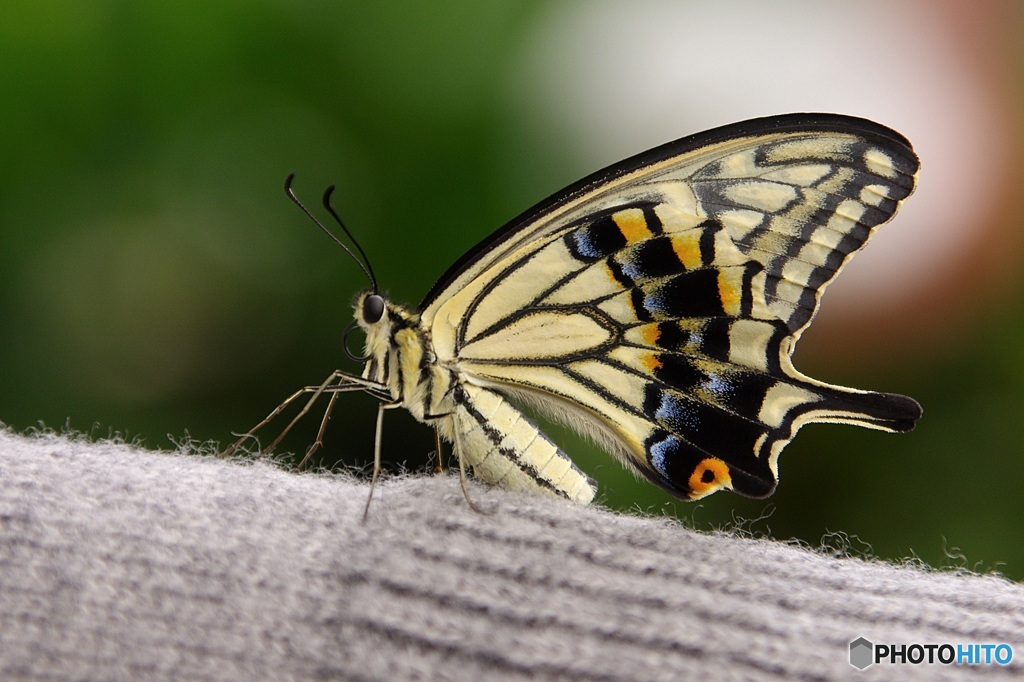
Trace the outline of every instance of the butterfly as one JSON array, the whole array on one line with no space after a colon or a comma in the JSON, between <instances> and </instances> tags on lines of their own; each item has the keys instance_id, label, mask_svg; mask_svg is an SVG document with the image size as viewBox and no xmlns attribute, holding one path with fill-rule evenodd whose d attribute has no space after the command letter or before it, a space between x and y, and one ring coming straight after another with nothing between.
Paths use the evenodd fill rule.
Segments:
<instances>
[{"instance_id":1,"label":"butterfly","mask_svg":"<svg viewBox=\"0 0 1024 682\"><path fill-rule=\"evenodd\" d=\"M346 331L346 353L365 364L360 376L336 370L319 386L304 386L248 433L231 450L302 395L312 396L285 434L319 397L330 394L330 402L313 449L321 444L330 409L341 392L360 390L378 399L374 481L379 471L382 416L386 409L402 407L452 445L462 471L468 465L480 481L515 490L535 491L584 504L593 501L597 485L520 408L527 405L593 439L627 466L676 496L694 501L723 488L757 499L773 493L778 480L778 454L810 422L839 422L899 433L912 429L923 410L909 397L830 385L797 372L790 358L803 331L812 323L824 289L914 189L919 162L908 140L887 127L853 116L796 113L748 120L669 142L597 172L528 209L455 262L414 310L389 300L379 290L363 250L361 260L349 251L370 280L371 287L356 297L353 322ZM348 335L356 328L365 334L365 354L356 357L347 348ZM330 187L323 204L355 243L330 204ZM339 244L285 185L290 197Z\"/></svg>"}]
</instances>

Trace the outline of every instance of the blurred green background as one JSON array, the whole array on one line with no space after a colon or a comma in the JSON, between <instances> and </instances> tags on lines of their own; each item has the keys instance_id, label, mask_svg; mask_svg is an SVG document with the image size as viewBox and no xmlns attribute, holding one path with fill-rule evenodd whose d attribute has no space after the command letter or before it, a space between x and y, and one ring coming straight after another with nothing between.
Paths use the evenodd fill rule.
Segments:
<instances>
[{"instance_id":1,"label":"blurred green background","mask_svg":"<svg viewBox=\"0 0 1024 682\"><path fill-rule=\"evenodd\" d=\"M919 429L902 437L829 424L808 426L784 453L779 491L767 502L722 493L696 504L675 501L556 426L550 432L600 484L608 507L677 515L706 530L748 518L754 532L946 566L999 570L1024 579L1024 449L1019 442L1024 413L1024 291L1021 275L1022 89L1024 67L1024 6L1017 2L863 4L777 3L588 2L296 3L269 1L181 3L69 1L7 2L0 30L0 313L0 420L19 432L39 424L138 438L150 449L173 449L172 439L230 441L299 386L319 383L334 368L358 371L340 349L353 295L367 284L358 269L284 198L284 176L296 171L296 191L314 208L325 186L336 182L335 205L367 251L387 294L414 305L454 259L517 213L587 173L654 144L751 116L811 109L869 116L898 129L912 139L924 163L920 190L862 257L869 266L841 277L796 355L796 365L810 376L842 384L910 394L926 407ZM375 404L355 393L337 403L321 465L340 459L363 466L371 459ZM427 470L433 431L394 411L386 416L384 453L390 467ZM319 413L298 428L283 450L301 453L319 425Z\"/></svg>"}]
</instances>

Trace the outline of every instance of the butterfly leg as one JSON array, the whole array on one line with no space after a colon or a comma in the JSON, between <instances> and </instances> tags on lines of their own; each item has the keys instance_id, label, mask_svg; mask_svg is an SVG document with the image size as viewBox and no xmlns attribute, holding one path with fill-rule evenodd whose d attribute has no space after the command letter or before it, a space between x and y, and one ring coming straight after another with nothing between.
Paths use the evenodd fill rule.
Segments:
<instances>
[{"instance_id":1,"label":"butterfly leg","mask_svg":"<svg viewBox=\"0 0 1024 682\"><path fill-rule=\"evenodd\" d=\"M325 412L316 438L313 444L307 450L303 458L297 466L295 470L301 470L310 458L319 448L323 446L323 439L327 424L335 403L340 392L335 391L332 394Z\"/></svg>"},{"instance_id":2,"label":"butterfly leg","mask_svg":"<svg viewBox=\"0 0 1024 682\"><path fill-rule=\"evenodd\" d=\"M239 439L219 453L218 457L228 457L247 439L254 438L257 431L268 424L293 402L301 396L308 393L317 391L319 387L313 387L307 386L297 391L287 398L260 422L247 432L241 435Z\"/></svg>"},{"instance_id":3,"label":"butterfly leg","mask_svg":"<svg viewBox=\"0 0 1024 682\"><path fill-rule=\"evenodd\" d=\"M440 474L444 472L444 466L442 450L442 442L440 430L439 428L435 426L435 434L436 454L437 460L435 469L435 473Z\"/></svg>"},{"instance_id":4,"label":"butterfly leg","mask_svg":"<svg viewBox=\"0 0 1024 682\"><path fill-rule=\"evenodd\" d=\"M299 414L269 446L261 450L261 454L267 454L278 444L297 422L303 416L308 412L314 402L325 392L335 393L345 391L360 390L368 393L381 400L390 399L380 385L357 376L351 375L341 371L334 371L320 386L307 386L298 390L279 405L261 421L218 455L223 458L231 455L247 439L254 438L257 431L268 424L279 415L296 400L302 396L312 393L313 395Z\"/></svg>"},{"instance_id":5,"label":"butterfly leg","mask_svg":"<svg viewBox=\"0 0 1024 682\"><path fill-rule=\"evenodd\" d=\"M375 486L380 476L381 470L381 453L384 411L388 409L393 409L402 405L400 402L382 403L378 407L378 412L375 431L374 458L374 462L370 485L370 489L367 498L363 516L364 523L367 517Z\"/></svg>"},{"instance_id":6,"label":"butterfly leg","mask_svg":"<svg viewBox=\"0 0 1024 682\"><path fill-rule=\"evenodd\" d=\"M473 501L469 493L465 465L465 457L464 457L458 430L455 430L455 450L459 465L459 476L461 488L468 505L472 510L483 515L487 513L476 505Z\"/></svg>"},{"instance_id":7,"label":"butterfly leg","mask_svg":"<svg viewBox=\"0 0 1024 682\"><path fill-rule=\"evenodd\" d=\"M342 382L351 377L345 373L337 371L329 376L322 384L313 391L313 394L297 415L291 421L272 443L264 449L261 454L267 454L273 450L299 421L307 414L315 402L332 383L338 382L338 385L332 388L341 389L346 386ZM329 413L337 393L335 389L335 394L329 404L327 414L325 414L325 421ZM361 386L352 383L350 390L361 390Z\"/></svg>"},{"instance_id":8,"label":"butterfly leg","mask_svg":"<svg viewBox=\"0 0 1024 682\"><path fill-rule=\"evenodd\" d=\"M488 513L480 508L473 502L468 490L464 453L460 443L458 429L453 429L454 450L459 462L460 486L467 502L471 509L478 513L484 514ZM437 473L443 473L442 444L441 426L439 420L446 418L450 420L454 419L454 412L439 414L427 414L425 418L435 422L435 434L437 453Z\"/></svg>"}]
</instances>

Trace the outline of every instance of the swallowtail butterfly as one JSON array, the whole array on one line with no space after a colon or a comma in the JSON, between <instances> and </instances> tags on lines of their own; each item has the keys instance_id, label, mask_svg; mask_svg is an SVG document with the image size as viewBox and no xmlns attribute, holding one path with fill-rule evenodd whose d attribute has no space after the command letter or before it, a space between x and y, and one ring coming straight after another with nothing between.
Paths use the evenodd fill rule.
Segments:
<instances>
[{"instance_id":1,"label":"swallowtail butterfly","mask_svg":"<svg viewBox=\"0 0 1024 682\"><path fill-rule=\"evenodd\" d=\"M510 489L530 490L588 504L597 493L595 484L517 406L525 403L589 436L631 468L678 497L696 500L724 487L751 498L768 496L777 485L779 453L806 422L838 422L895 432L912 430L922 408L910 397L835 386L803 376L790 362L794 347L814 316L825 288L913 190L919 163L906 138L868 120L829 114L792 114L749 120L669 142L586 177L515 218L453 264L414 311L381 296L366 258L357 259L372 285L356 298L353 327L366 334L363 372L358 376L338 370L320 385L302 388L255 428L261 427L299 396L312 396L300 416L323 394L331 394L327 414L340 393L360 389L381 401L378 414L375 478L380 464L381 418L385 409L402 406L452 444L461 467L468 463L477 479ZM344 230L329 202L330 188L323 202Z\"/></svg>"}]
</instances>

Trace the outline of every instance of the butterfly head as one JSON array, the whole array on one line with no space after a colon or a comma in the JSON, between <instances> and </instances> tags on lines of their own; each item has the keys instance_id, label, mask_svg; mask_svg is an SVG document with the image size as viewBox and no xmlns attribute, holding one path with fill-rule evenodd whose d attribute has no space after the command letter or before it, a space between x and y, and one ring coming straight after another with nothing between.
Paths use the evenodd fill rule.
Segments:
<instances>
[{"instance_id":1,"label":"butterfly head","mask_svg":"<svg viewBox=\"0 0 1024 682\"><path fill-rule=\"evenodd\" d=\"M390 303L373 289L359 294L355 300L353 318L344 335L344 349L346 354L351 360L359 362L366 362L374 359L381 360L386 353L391 332L391 316L389 312ZM348 336L357 329L363 330L365 337L365 348L362 355L356 355L350 350Z\"/></svg>"}]
</instances>

